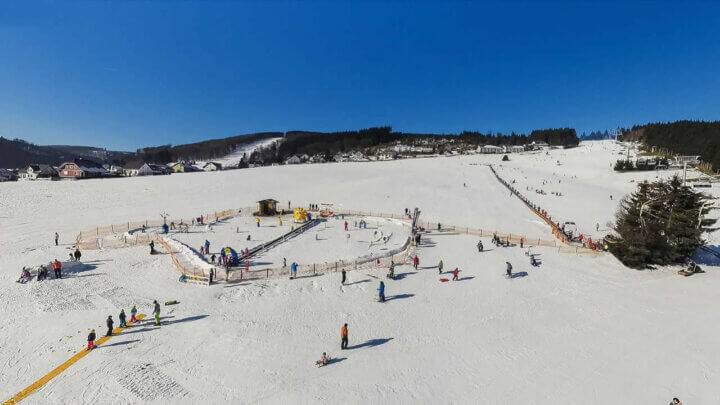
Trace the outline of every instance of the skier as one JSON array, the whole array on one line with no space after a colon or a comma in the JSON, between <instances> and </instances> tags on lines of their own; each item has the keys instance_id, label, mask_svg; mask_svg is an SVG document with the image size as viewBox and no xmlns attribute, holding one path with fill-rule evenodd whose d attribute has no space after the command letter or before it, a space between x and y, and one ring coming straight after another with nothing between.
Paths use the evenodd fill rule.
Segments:
<instances>
[{"instance_id":1,"label":"skier","mask_svg":"<svg viewBox=\"0 0 720 405\"><path fill-rule=\"evenodd\" d=\"M511 266L510 262L506 262L506 273L509 278L513 277L512 276L512 264Z\"/></svg>"},{"instance_id":2,"label":"skier","mask_svg":"<svg viewBox=\"0 0 720 405\"><path fill-rule=\"evenodd\" d=\"M155 325L159 326L160 324L160 307L159 303L155 300L153 302L154 306L153 315L154 313L155 321Z\"/></svg>"},{"instance_id":3,"label":"skier","mask_svg":"<svg viewBox=\"0 0 720 405\"><path fill-rule=\"evenodd\" d=\"M419 263L419 259L417 255L413 258L413 264L416 271L418 268Z\"/></svg>"},{"instance_id":4,"label":"skier","mask_svg":"<svg viewBox=\"0 0 720 405\"><path fill-rule=\"evenodd\" d=\"M348 229L348 223L346 220L344 223L344 230L347 231Z\"/></svg>"},{"instance_id":5,"label":"skier","mask_svg":"<svg viewBox=\"0 0 720 405\"><path fill-rule=\"evenodd\" d=\"M211 263L213 264L215 263L216 255L214 254L212 254L211 259Z\"/></svg>"},{"instance_id":6,"label":"skier","mask_svg":"<svg viewBox=\"0 0 720 405\"><path fill-rule=\"evenodd\" d=\"M395 279L394 270L395 266L394 262L391 262L391 264L389 268L389 272L387 276L387 277L391 279Z\"/></svg>"},{"instance_id":7,"label":"skier","mask_svg":"<svg viewBox=\"0 0 720 405\"><path fill-rule=\"evenodd\" d=\"M348 325L346 322L343 327L341 329L341 350L343 350L347 349L348 345Z\"/></svg>"},{"instance_id":8,"label":"skier","mask_svg":"<svg viewBox=\"0 0 720 405\"><path fill-rule=\"evenodd\" d=\"M106 321L106 324L108 328L108 330L106 334L106 336L110 336L112 335L113 327L114 322L111 316L112 315L109 315Z\"/></svg>"},{"instance_id":9,"label":"skier","mask_svg":"<svg viewBox=\"0 0 720 405\"><path fill-rule=\"evenodd\" d=\"M523 248L524 240L525 239L521 237L520 240L520 245L521 249Z\"/></svg>"},{"instance_id":10,"label":"skier","mask_svg":"<svg viewBox=\"0 0 720 405\"><path fill-rule=\"evenodd\" d=\"M342 271L342 277L341 284L344 285L346 281L346 272L344 268Z\"/></svg>"},{"instance_id":11,"label":"skier","mask_svg":"<svg viewBox=\"0 0 720 405\"><path fill-rule=\"evenodd\" d=\"M438 222L437 227L437 231L441 231L441 223Z\"/></svg>"},{"instance_id":12,"label":"skier","mask_svg":"<svg viewBox=\"0 0 720 405\"><path fill-rule=\"evenodd\" d=\"M209 252L210 242L207 240L205 240L205 245L204 243L205 249L205 254L209 254Z\"/></svg>"},{"instance_id":13,"label":"skier","mask_svg":"<svg viewBox=\"0 0 720 405\"><path fill-rule=\"evenodd\" d=\"M283 267L287 267L287 263L286 258L283 258Z\"/></svg>"},{"instance_id":14,"label":"skier","mask_svg":"<svg viewBox=\"0 0 720 405\"><path fill-rule=\"evenodd\" d=\"M96 334L94 329L92 329L89 334L87 340L87 349L88 351L93 349L95 346L95 342L94 342L96 338Z\"/></svg>"},{"instance_id":15,"label":"skier","mask_svg":"<svg viewBox=\"0 0 720 405\"><path fill-rule=\"evenodd\" d=\"M531 255L531 265L535 267L537 267L539 264L535 257L535 255Z\"/></svg>"},{"instance_id":16,"label":"skier","mask_svg":"<svg viewBox=\"0 0 720 405\"><path fill-rule=\"evenodd\" d=\"M212 284L214 276L214 270L212 267L209 272L209 284Z\"/></svg>"},{"instance_id":17,"label":"skier","mask_svg":"<svg viewBox=\"0 0 720 405\"><path fill-rule=\"evenodd\" d=\"M137 310L135 306L136 305L133 305L130 312L131 313L131 317L130 322L133 323L137 321L136 318Z\"/></svg>"},{"instance_id":18,"label":"skier","mask_svg":"<svg viewBox=\"0 0 720 405\"><path fill-rule=\"evenodd\" d=\"M675 396L670 404L671 405L682 405L682 402L676 397Z\"/></svg>"},{"instance_id":19,"label":"skier","mask_svg":"<svg viewBox=\"0 0 720 405\"><path fill-rule=\"evenodd\" d=\"M444 261L440 260L438 266L439 274L442 274L443 268L443 262Z\"/></svg>"},{"instance_id":20,"label":"skier","mask_svg":"<svg viewBox=\"0 0 720 405\"><path fill-rule=\"evenodd\" d=\"M456 281L458 280L458 276L459 272L458 268L455 268L453 272L453 279L451 280Z\"/></svg>"},{"instance_id":21,"label":"skier","mask_svg":"<svg viewBox=\"0 0 720 405\"><path fill-rule=\"evenodd\" d=\"M150 241L149 245L151 250L150 249L150 254L152 255L156 254L156 252L154 248L154 241Z\"/></svg>"},{"instance_id":22,"label":"skier","mask_svg":"<svg viewBox=\"0 0 720 405\"><path fill-rule=\"evenodd\" d=\"M75 261L80 261L81 255L81 251L80 253L79 248L76 248L74 255Z\"/></svg>"},{"instance_id":23,"label":"skier","mask_svg":"<svg viewBox=\"0 0 720 405\"><path fill-rule=\"evenodd\" d=\"M596 223L596 231L599 231L599 223Z\"/></svg>"},{"instance_id":24,"label":"skier","mask_svg":"<svg viewBox=\"0 0 720 405\"><path fill-rule=\"evenodd\" d=\"M261 227L260 226L260 220L259 218L255 218L257 228Z\"/></svg>"},{"instance_id":25,"label":"skier","mask_svg":"<svg viewBox=\"0 0 720 405\"><path fill-rule=\"evenodd\" d=\"M292 275L293 275L292 277L293 279L296 278L297 270L297 265L294 261L291 265Z\"/></svg>"},{"instance_id":26,"label":"skier","mask_svg":"<svg viewBox=\"0 0 720 405\"><path fill-rule=\"evenodd\" d=\"M55 240L55 245L58 246L59 236L59 235L56 231L54 236Z\"/></svg>"},{"instance_id":27,"label":"skier","mask_svg":"<svg viewBox=\"0 0 720 405\"><path fill-rule=\"evenodd\" d=\"M58 278L62 278L62 264L56 258L53 263L52 261L52 266L54 270L55 278L58 279Z\"/></svg>"},{"instance_id":28,"label":"skier","mask_svg":"<svg viewBox=\"0 0 720 405\"><path fill-rule=\"evenodd\" d=\"M379 300L380 302L384 302L385 300L385 293L384 295L385 290L385 286L383 281L380 281L380 284L378 289L379 293Z\"/></svg>"},{"instance_id":29,"label":"skier","mask_svg":"<svg viewBox=\"0 0 720 405\"><path fill-rule=\"evenodd\" d=\"M120 325L118 326L122 327L126 327L127 326L126 321L126 313L125 315L124 309L121 309L119 316Z\"/></svg>"},{"instance_id":30,"label":"skier","mask_svg":"<svg viewBox=\"0 0 720 405\"><path fill-rule=\"evenodd\" d=\"M483 244L481 240L479 240L477 245L478 251L478 252L482 252L484 248Z\"/></svg>"}]
</instances>

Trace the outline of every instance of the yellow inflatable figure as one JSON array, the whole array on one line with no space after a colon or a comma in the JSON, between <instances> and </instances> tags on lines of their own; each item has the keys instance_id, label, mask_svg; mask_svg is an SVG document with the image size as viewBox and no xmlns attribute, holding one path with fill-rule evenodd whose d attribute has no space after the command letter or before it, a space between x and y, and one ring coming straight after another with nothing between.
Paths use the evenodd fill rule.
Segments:
<instances>
[{"instance_id":1,"label":"yellow inflatable figure","mask_svg":"<svg viewBox=\"0 0 720 405\"><path fill-rule=\"evenodd\" d=\"M294 211L294 221L297 223L307 222L307 213L305 209L301 208L296 208Z\"/></svg>"}]
</instances>

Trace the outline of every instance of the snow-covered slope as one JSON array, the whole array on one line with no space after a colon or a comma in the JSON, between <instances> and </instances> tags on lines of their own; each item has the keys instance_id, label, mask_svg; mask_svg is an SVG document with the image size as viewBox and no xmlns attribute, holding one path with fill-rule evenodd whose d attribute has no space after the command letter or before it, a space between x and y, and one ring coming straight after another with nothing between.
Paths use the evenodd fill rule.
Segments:
<instances>
[{"instance_id":1,"label":"snow-covered slope","mask_svg":"<svg viewBox=\"0 0 720 405\"><path fill-rule=\"evenodd\" d=\"M133 327L78 362L27 398L27 403L463 403L553 404L562 403L668 403L674 395L691 404L711 404L720 401L719 371L714 359L720 358L720 329L714 319L720 308L720 272L708 265L706 273L682 279L672 268L641 272L626 269L609 255L581 256L557 253L553 248L530 248L543 260L540 267L531 267L524 248L495 248L485 238L486 253L476 252L477 238L453 232L429 232L416 252L421 262L417 272L409 264L397 267L398 280L385 279L386 269L348 272L349 282L341 287L339 274L206 286L180 284L168 254L149 256L146 247L83 252L84 265L61 280L15 284L21 267L66 258L76 232L96 226L148 218L158 220L160 211L184 218L224 208L247 206L263 198L277 198L282 205L332 202L349 209L402 213L404 208L420 207L423 219L550 238L549 228L495 180L485 164L499 166L501 156L467 156L387 162L288 166L126 179L0 184L0 295L2 302L0 334L0 399L8 399L80 350L90 327L102 335L104 319L134 305L149 315L152 301L179 300L179 305L162 307L165 324L157 328L148 323ZM608 169L613 150L584 143L581 148L542 155L513 155L500 171L535 186L562 169L562 198L548 195L543 204L587 228L610 220L618 199L635 186L629 181L657 174L617 174ZM328 256L325 246L311 237L294 240L303 257ZM436 264L442 258L446 273L458 266L461 281L441 283ZM339 351L341 324L350 324L350 350ZM338 361L320 369L312 365L324 350ZM387 303L376 303L378 283L385 280ZM512 262L517 278L504 277L505 261ZM52 233L59 231L61 246L54 247Z\"/></svg>"},{"instance_id":2,"label":"snow-covered slope","mask_svg":"<svg viewBox=\"0 0 720 405\"><path fill-rule=\"evenodd\" d=\"M275 142L277 142L283 138L269 138L239 146L231 153L221 158L214 159L211 161L221 163L225 167L237 166L244 155L248 158L252 155L253 152L260 148L268 146ZM202 167L204 161L198 161L195 165Z\"/></svg>"}]
</instances>

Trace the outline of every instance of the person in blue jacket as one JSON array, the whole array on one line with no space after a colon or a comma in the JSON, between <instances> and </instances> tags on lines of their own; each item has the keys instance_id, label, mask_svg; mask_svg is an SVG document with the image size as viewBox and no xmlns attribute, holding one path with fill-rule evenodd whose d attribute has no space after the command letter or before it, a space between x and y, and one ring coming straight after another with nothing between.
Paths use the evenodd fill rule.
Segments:
<instances>
[{"instance_id":1,"label":"person in blue jacket","mask_svg":"<svg viewBox=\"0 0 720 405\"><path fill-rule=\"evenodd\" d=\"M292 277L296 279L297 265L294 261L291 265Z\"/></svg>"},{"instance_id":2,"label":"person in blue jacket","mask_svg":"<svg viewBox=\"0 0 720 405\"><path fill-rule=\"evenodd\" d=\"M385 293L384 295L385 286L383 281L380 281L380 284L378 289L379 293L379 300L380 302L384 302L385 300Z\"/></svg>"},{"instance_id":3,"label":"person in blue jacket","mask_svg":"<svg viewBox=\"0 0 720 405\"><path fill-rule=\"evenodd\" d=\"M205 247L205 254L209 254L210 241L206 240L204 245Z\"/></svg>"}]
</instances>

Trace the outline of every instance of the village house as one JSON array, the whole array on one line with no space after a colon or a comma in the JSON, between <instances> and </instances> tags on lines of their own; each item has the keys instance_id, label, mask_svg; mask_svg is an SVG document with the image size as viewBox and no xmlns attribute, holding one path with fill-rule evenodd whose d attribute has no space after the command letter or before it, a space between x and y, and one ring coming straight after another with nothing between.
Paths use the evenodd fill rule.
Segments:
<instances>
[{"instance_id":1,"label":"village house","mask_svg":"<svg viewBox=\"0 0 720 405\"><path fill-rule=\"evenodd\" d=\"M15 181L19 178L18 177L13 171L8 169L0 168L0 182Z\"/></svg>"},{"instance_id":2,"label":"village house","mask_svg":"<svg viewBox=\"0 0 720 405\"><path fill-rule=\"evenodd\" d=\"M496 154L503 153L503 148L497 146L491 145L486 145L478 147L478 151L481 153L492 154Z\"/></svg>"},{"instance_id":3,"label":"village house","mask_svg":"<svg viewBox=\"0 0 720 405\"><path fill-rule=\"evenodd\" d=\"M133 162L126 165L123 169L123 175L128 177L135 176L142 176L155 175L152 169L147 163L141 162Z\"/></svg>"},{"instance_id":4,"label":"village house","mask_svg":"<svg viewBox=\"0 0 720 405\"><path fill-rule=\"evenodd\" d=\"M61 179L75 179L94 178L106 176L110 173L100 164L86 159L78 158L71 162L64 162L58 169L58 174Z\"/></svg>"},{"instance_id":5,"label":"village house","mask_svg":"<svg viewBox=\"0 0 720 405\"><path fill-rule=\"evenodd\" d=\"M217 162L206 162L202 167L203 172L204 171L218 171L222 170L222 164L221 164Z\"/></svg>"},{"instance_id":6,"label":"village house","mask_svg":"<svg viewBox=\"0 0 720 405\"><path fill-rule=\"evenodd\" d=\"M172 163L168 164L168 168L169 166L175 173L194 172L198 171L198 169L194 166L186 162L178 162L176 163Z\"/></svg>"},{"instance_id":7,"label":"village house","mask_svg":"<svg viewBox=\"0 0 720 405\"><path fill-rule=\"evenodd\" d=\"M520 153L525 151L525 147L521 145L511 145L506 147L506 152L511 153Z\"/></svg>"},{"instance_id":8,"label":"village house","mask_svg":"<svg viewBox=\"0 0 720 405\"><path fill-rule=\"evenodd\" d=\"M52 166L44 164L32 164L19 171L18 176L19 180L52 180L58 178L58 173Z\"/></svg>"}]
</instances>

